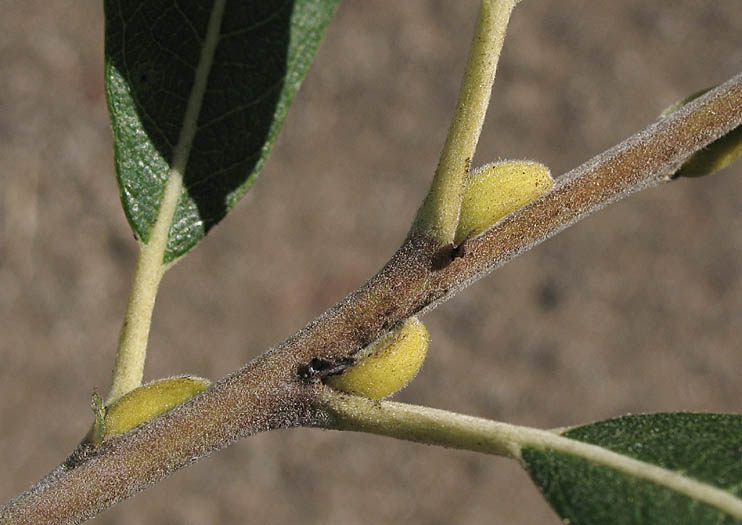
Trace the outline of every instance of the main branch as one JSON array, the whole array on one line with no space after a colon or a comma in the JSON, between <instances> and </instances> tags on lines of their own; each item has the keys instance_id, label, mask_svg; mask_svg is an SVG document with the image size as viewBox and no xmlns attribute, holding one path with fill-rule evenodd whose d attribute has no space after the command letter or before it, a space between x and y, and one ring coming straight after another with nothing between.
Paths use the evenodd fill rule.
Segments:
<instances>
[{"instance_id":1,"label":"main branch","mask_svg":"<svg viewBox=\"0 0 742 525\"><path fill-rule=\"evenodd\" d=\"M319 381L327 367L346 358L407 317L433 307L497 267L609 203L667 179L688 156L742 124L742 75L738 76L558 179L554 191L501 221L482 236L467 241L462 248L441 248L433 238L411 234L386 266L366 284L290 338L188 402L126 434L107 440L100 447L81 446L68 460L38 484L0 509L2 523L45 523L78 522L92 516L187 465L250 434L277 428L320 424L323 412L315 410L323 390Z\"/></svg>"}]
</instances>

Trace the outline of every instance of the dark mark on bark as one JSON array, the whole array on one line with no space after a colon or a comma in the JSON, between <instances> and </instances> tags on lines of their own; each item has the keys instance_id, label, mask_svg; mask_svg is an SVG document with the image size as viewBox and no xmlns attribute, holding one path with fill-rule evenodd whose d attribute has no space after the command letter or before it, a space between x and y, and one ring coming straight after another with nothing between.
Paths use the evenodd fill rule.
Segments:
<instances>
[{"instance_id":1,"label":"dark mark on bark","mask_svg":"<svg viewBox=\"0 0 742 525\"><path fill-rule=\"evenodd\" d=\"M299 366L297 370L297 374L300 379L309 382L319 381L328 376L333 375L339 375L356 361L351 357L337 359L336 361L319 358L313 358L308 364Z\"/></svg>"},{"instance_id":2,"label":"dark mark on bark","mask_svg":"<svg viewBox=\"0 0 742 525\"><path fill-rule=\"evenodd\" d=\"M452 242L447 245L442 247L437 251L433 255L431 261L431 269L434 271L439 271L445 269L451 262L454 259L453 254L455 248Z\"/></svg>"}]
</instances>

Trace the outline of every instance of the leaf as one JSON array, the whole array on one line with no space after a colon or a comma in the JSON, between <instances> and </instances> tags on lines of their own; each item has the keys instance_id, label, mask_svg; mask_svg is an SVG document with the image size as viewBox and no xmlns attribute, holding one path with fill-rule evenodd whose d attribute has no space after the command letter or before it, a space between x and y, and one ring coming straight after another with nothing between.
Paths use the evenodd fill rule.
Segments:
<instances>
[{"instance_id":1,"label":"leaf","mask_svg":"<svg viewBox=\"0 0 742 525\"><path fill-rule=\"evenodd\" d=\"M742 415L668 413L664 414L626 416L572 429L563 434L573 446L561 446L556 450L548 445L541 447L531 446L522 450L522 459L531 477L560 516L569 524L674 524L742 524Z\"/></svg>"},{"instance_id":2,"label":"leaf","mask_svg":"<svg viewBox=\"0 0 742 525\"><path fill-rule=\"evenodd\" d=\"M212 2L178 2L174 0L105 0L106 33L105 78L108 103L113 125L116 170L123 208L131 227L144 243L149 243L154 224L161 214L169 231L164 257L165 262L178 258L195 246L227 213L250 188L264 164L291 103L305 75L339 0L288 0L272 2L248 2L240 0L216 0ZM178 190L169 209L162 201L168 180Z\"/></svg>"}]
</instances>

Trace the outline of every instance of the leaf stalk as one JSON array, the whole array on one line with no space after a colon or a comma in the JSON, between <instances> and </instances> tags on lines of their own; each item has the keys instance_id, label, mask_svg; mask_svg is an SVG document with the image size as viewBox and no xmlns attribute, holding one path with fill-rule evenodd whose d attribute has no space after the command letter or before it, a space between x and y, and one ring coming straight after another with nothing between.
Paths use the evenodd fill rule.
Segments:
<instances>
[{"instance_id":1,"label":"leaf stalk","mask_svg":"<svg viewBox=\"0 0 742 525\"><path fill-rule=\"evenodd\" d=\"M490 98L496 70L510 15L516 3L512 0L482 0L471 47L454 114L433 180L428 193L418 212L411 232L430 236L443 246L453 242L458 222L465 184L483 125Z\"/></svg>"}]
</instances>

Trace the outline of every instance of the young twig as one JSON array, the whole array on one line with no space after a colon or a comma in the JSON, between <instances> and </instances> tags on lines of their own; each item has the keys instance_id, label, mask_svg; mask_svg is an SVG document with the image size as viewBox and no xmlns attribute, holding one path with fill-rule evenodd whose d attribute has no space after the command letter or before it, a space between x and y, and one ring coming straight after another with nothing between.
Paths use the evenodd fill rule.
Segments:
<instances>
[{"instance_id":1,"label":"young twig","mask_svg":"<svg viewBox=\"0 0 742 525\"><path fill-rule=\"evenodd\" d=\"M436 241L426 237L411 235L382 271L365 285L279 346L227 377L202 394L130 432L104 442L98 448L80 448L71 459L25 493L0 508L0 521L14 523L44 523L75 522L92 516L187 465L250 434L290 426L327 424L327 414L319 409L325 389L320 383L302 378L299 373L315 358L331 362L347 358L399 321L421 311L428 310L497 267L609 203L667 179L688 156L742 124L742 74L560 178L552 192L505 219L484 234L468 242L466 253L441 270L433 270L432 261L439 247Z\"/></svg>"}]
</instances>

